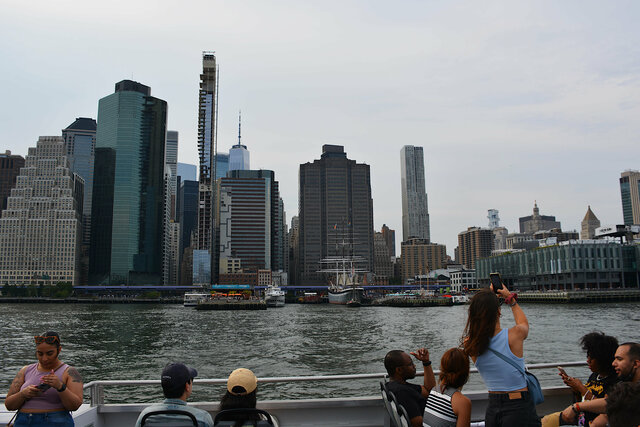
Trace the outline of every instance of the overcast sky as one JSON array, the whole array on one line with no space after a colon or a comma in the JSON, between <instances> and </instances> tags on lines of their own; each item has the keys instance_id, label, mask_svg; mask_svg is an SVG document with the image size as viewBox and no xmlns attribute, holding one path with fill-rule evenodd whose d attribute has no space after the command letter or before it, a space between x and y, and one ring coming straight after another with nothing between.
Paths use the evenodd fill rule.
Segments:
<instances>
[{"instance_id":1,"label":"overcast sky","mask_svg":"<svg viewBox=\"0 0 640 427\"><path fill-rule=\"evenodd\" d=\"M24 155L40 135L57 135L77 117L96 117L98 100L113 92L116 81L133 79L151 87L153 95L169 102L169 129L180 131L179 162L197 164L197 103L202 50L215 51L220 66L218 151L225 151L237 141L237 114L242 109L243 141L251 152L251 167L275 170L289 221L297 213L298 165L319 158L322 144L343 144L349 158L370 165L376 230L385 223L396 231L398 245L401 238L400 150L403 145L424 146L432 241L445 244L452 256L458 233L470 226L487 226L487 208L499 209L502 225L517 232L518 217L531 214L536 199L542 215L555 215L565 230L578 229L589 204L603 225L623 222L618 179L622 170L640 168L640 32L638 24L640 2L567 1L503 2L453 1L189 1L4 0L0 9L0 76L1 80L0 119L4 149Z\"/></svg>"}]
</instances>

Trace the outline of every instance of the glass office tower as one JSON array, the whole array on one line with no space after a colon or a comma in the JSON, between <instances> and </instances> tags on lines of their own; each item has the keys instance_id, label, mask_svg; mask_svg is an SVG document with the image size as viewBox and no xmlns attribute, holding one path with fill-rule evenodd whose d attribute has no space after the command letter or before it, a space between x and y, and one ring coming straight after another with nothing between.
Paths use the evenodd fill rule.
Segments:
<instances>
[{"instance_id":1,"label":"glass office tower","mask_svg":"<svg viewBox=\"0 0 640 427\"><path fill-rule=\"evenodd\" d=\"M90 266L90 284L162 284L162 265L164 186L164 161L166 134L167 103L160 99L150 96L150 88L137 82L125 80L116 84L115 92L99 101L98 120L95 157Z\"/></svg>"}]
</instances>

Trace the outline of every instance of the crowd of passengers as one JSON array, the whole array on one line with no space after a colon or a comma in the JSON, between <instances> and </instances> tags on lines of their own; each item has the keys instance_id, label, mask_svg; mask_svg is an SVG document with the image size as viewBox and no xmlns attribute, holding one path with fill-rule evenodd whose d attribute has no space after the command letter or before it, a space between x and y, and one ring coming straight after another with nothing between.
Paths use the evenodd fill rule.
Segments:
<instances>
[{"instance_id":1,"label":"crowd of passengers","mask_svg":"<svg viewBox=\"0 0 640 427\"><path fill-rule=\"evenodd\" d=\"M466 324L460 346L445 351L440 360L440 374L436 381L429 352L425 347L409 354L400 350L389 351L383 360L390 379L385 388L405 410L413 427L471 426L472 401L460 392L468 380L471 358L488 389L488 402L484 422L484 426L557 426L562 425L626 427L640 426L640 344L633 342L618 343L616 338L600 332L591 332L582 337L581 342L591 374L584 383L559 368L559 374L563 382L574 391L574 403L560 412L549 414L540 419L526 380L524 358L524 344L529 332L529 323L517 300L517 294L509 292L504 286L494 292L492 287L477 292L471 300ZM83 382L78 370L60 361L61 343L57 332L47 332L35 338L37 362L23 367L14 378L5 400L6 409L16 412L14 426L74 426L70 411L78 410L83 400ZM187 400L192 392L196 370L181 363L168 363L161 373L161 383L165 401L147 407L138 417L136 427L147 425L177 425L186 419L202 427L211 427L225 421L227 426L277 425L277 420L264 411L256 409L258 379L250 369L235 369L228 378L226 391L220 402L220 411L214 420L208 412L188 405ZM510 307L516 325L506 329L501 328L502 303ZM422 386L406 382L416 376L416 367L411 355L423 364L424 380Z\"/></svg>"}]
</instances>

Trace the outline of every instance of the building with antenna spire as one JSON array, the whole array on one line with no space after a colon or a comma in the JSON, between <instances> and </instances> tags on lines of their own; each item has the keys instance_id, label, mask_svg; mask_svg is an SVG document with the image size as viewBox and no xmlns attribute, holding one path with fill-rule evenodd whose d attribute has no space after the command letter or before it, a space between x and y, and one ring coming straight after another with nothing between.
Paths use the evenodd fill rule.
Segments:
<instances>
[{"instance_id":1,"label":"building with antenna spire","mask_svg":"<svg viewBox=\"0 0 640 427\"><path fill-rule=\"evenodd\" d=\"M238 140L237 145L233 145L229 152L229 162L228 169L229 171L236 170L250 170L250 154L246 146L242 144L241 139L241 110L239 113Z\"/></svg>"}]
</instances>

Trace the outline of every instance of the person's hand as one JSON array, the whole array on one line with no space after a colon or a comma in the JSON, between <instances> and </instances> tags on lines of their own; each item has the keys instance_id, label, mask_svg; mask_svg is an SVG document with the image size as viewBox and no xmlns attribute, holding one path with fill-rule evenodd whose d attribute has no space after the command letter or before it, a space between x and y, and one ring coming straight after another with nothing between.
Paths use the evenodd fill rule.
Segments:
<instances>
[{"instance_id":1,"label":"person's hand","mask_svg":"<svg viewBox=\"0 0 640 427\"><path fill-rule=\"evenodd\" d=\"M500 289L498 289L497 294L503 298L504 299L505 299L510 296L510 292L502 283L502 288ZM490 286L491 290L495 292L495 290L492 283Z\"/></svg>"},{"instance_id":2,"label":"person's hand","mask_svg":"<svg viewBox=\"0 0 640 427\"><path fill-rule=\"evenodd\" d=\"M575 391L581 394L582 396L583 392L584 386L580 380L574 377L564 376L561 375L564 383Z\"/></svg>"},{"instance_id":3,"label":"person's hand","mask_svg":"<svg viewBox=\"0 0 640 427\"><path fill-rule=\"evenodd\" d=\"M568 423L576 421L576 415L574 411L573 410L572 406L570 406L561 412L561 417L563 421Z\"/></svg>"},{"instance_id":4,"label":"person's hand","mask_svg":"<svg viewBox=\"0 0 640 427\"><path fill-rule=\"evenodd\" d=\"M27 400L40 395L42 394L42 391L39 389L34 385L30 385L21 390L20 393L21 394L23 398L27 399Z\"/></svg>"},{"instance_id":5,"label":"person's hand","mask_svg":"<svg viewBox=\"0 0 640 427\"><path fill-rule=\"evenodd\" d=\"M55 374L53 370L51 370L49 374L46 375L41 378L41 383L47 384L56 389L60 389L62 387L63 383Z\"/></svg>"},{"instance_id":6,"label":"person's hand","mask_svg":"<svg viewBox=\"0 0 640 427\"><path fill-rule=\"evenodd\" d=\"M424 363L428 362L430 361L429 357L429 353L427 349L426 348L422 348L414 352L409 353L414 356L417 359Z\"/></svg>"}]
</instances>

